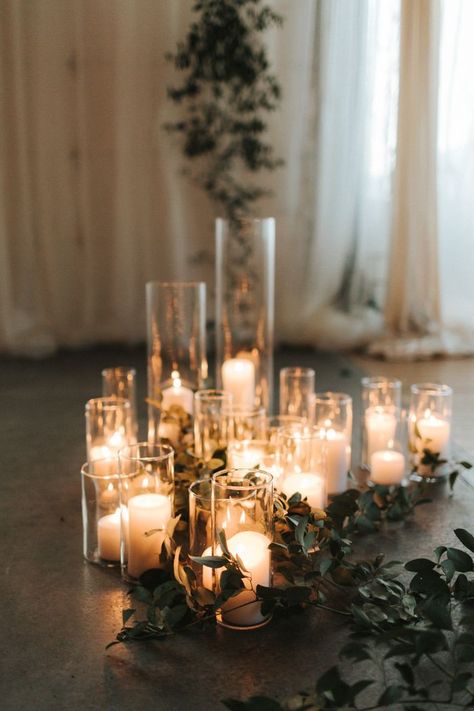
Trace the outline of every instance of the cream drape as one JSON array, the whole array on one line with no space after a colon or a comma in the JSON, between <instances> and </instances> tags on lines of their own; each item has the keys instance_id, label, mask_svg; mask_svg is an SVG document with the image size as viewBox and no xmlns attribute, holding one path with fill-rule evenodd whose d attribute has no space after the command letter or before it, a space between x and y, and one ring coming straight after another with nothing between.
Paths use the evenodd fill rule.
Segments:
<instances>
[{"instance_id":1,"label":"cream drape","mask_svg":"<svg viewBox=\"0 0 474 711\"><path fill-rule=\"evenodd\" d=\"M176 76L164 56L186 32L191 16L191 0L0 0L0 351L43 355L60 346L75 346L102 341L137 341L144 338L144 283L151 279L205 279L212 298L213 206L180 172L183 163L178 147L160 126L176 114L165 92ZM284 90L281 109L270 117L270 135L286 168L261 177L262 185L272 188L275 196L262 202L258 213L277 217L276 313L279 339L333 348L367 344L381 331L381 312L388 277L387 318L397 338L375 344L377 352L419 355L434 349L426 339L436 337L435 351L459 352L459 337L447 343L445 325L436 333L436 324L447 316L446 239L458 214L456 236L460 242L474 223L466 178L460 192L455 181L469 173L450 162L455 152L446 140L447 152L436 154L436 60L443 42L436 42L437 0L404 0L399 63L400 0L274 0L271 5L285 17L284 27L266 34L272 64ZM398 337L409 327L428 332L421 347L411 333L408 344ZM436 230L436 177L441 208L440 230ZM443 179L449 174L451 189L447 200ZM392 212L392 176L397 206ZM393 240L389 258L391 223Z\"/></svg>"}]
</instances>

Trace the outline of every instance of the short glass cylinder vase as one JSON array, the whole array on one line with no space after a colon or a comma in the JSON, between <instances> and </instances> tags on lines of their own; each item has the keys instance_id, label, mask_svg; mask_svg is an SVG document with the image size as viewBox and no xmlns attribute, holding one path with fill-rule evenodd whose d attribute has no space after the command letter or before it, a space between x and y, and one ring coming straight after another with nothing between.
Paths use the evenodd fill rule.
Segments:
<instances>
[{"instance_id":1,"label":"short glass cylinder vase","mask_svg":"<svg viewBox=\"0 0 474 711\"><path fill-rule=\"evenodd\" d=\"M130 401L131 409L132 424L137 436L138 432L137 404L136 399L136 372L135 368L120 366L115 366L102 369L102 393L103 397L116 397Z\"/></svg>"},{"instance_id":2,"label":"short glass cylinder vase","mask_svg":"<svg viewBox=\"0 0 474 711\"><path fill-rule=\"evenodd\" d=\"M204 282L147 282L146 287L148 362L148 441L152 442L160 440L159 426L161 414L170 414L176 407L178 413L183 411L189 415L193 415L193 395L196 390L202 388L207 377L206 343L205 339L206 313L206 288Z\"/></svg>"},{"instance_id":3,"label":"short glass cylinder vase","mask_svg":"<svg viewBox=\"0 0 474 711\"><path fill-rule=\"evenodd\" d=\"M289 498L298 492L308 505L313 509L321 510L325 508L327 500L327 440L325 434L319 428L311 426L283 428L279 433L278 440L278 459L282 473L278 485L279 490Z\"/></svg>"},{"instance_id":4,"label":"short glass cylinder vase","mask_svg":"<svg viewBox=\"0 0 474 711\"><path fill-rule=\"evenodd\" d=\"M412 455L412 466L418 476L425 478L437 478L445 476L448 472L451 452L452 388L446 385L433 383L420 383L411 385L411 392L408 428L410 448Z\"/></svg>"},{"instance_id":5,"label":"short glass cylinder vase","mask_svg":"<svg viewBox=\"0 0 474 711\"><path fill-rule=\"evenodd\" d=\"M229 551L232 556L239 558L248 577L244 578L245 589L234 595L223 604L218 616L218 622L224 626L236 629L253 629L269 622L270 616L262 614L261 601L257 599L256 590L258 585L270 587L272 580L271 552L269 547L273 539L273 483L271 474L264 471L243 468L216 473L212 479L212 526L214 538L212 550L212 555L222 555L222 540L224 536ZM204 574L206 583L213 581L213 588L218 592L222 569L212 570L208 568Z\"/></svg>"},{"instance_id":6,"label":"short glass cylinder vase","mask_svg":"<svg viewBox=\"0 0 474 711\"><path fill-rule=\"evenodd\" d=\"M210 462L215 452L226 448L233 435L232 394L226 391L209 389L211 390L199 390L194 397L194 450L197 457Z\"/></svg>"},{"instance_id":7,"label":"short glass cylinder vase","mask_svg":"<svg viewBox=\"0 0 474 711\"><path fill-rule=\"evenodd\" d=\"M113 396L107 397L90 399L85 406L86 432L87 458L89 462L115 457L120 448L136 442L136 431L134 427L130 401Z\"/></svg>"},{"instance_id":8,"label":"short glass cylinder vase","mask_svg":"<svg viewBox=\"0 0 474 711\"><path fill-rule=\"evenodd\" d=\"M371 457L374 452L383 451L391 448L396 438L396 433L400 423L401 407L401 380L379 376L363 378L361 382L362 390L362 465L369 469Z\"/></svg>"},{"instance_id":9,"label":"short glass cylinder vase","mask_svg":"<svg viewBox=\"0 0 474 711\"><path fill-rule=\"evenodd\" d=\"M142 442L121 449L119 453L120 488L121 506L128 508L127 526L122 526L121 555L122 576L129 582L135 582L148 569L163 567L163 556L167 538L167 525L173 515L174 507L174 452L170 446L163 444L153 444Z\"/></svg>"},{"instance_id":10,"label":"short glass cylinder vase","mask_svg":"<svg viewBox=\"0 0 474 711\"><path fill-rule=\"evenodd\" d=\"M121 520L118 462L117 458L98 460L84 464L81 470L82 499L83 543L83 555L87 561L105 566L120 566Z\"/></svg>"},{"instance_id":11,"label":"short glass cylinder vase","mask_svg":"<svg viewBox=\"0 0 474 711\"><path fill-rule=\"evenodd\" d=\"M316 394L314 412L314 425L320 429L327 439L327 488L328 494L342 493L347 487L347 474L351 468L352 434L353 419L352 398L346 393L327 391Z\"/></svg>"},{"instance_id":12,"label":"short glass cylinder vase","mask_svg":"<svg viewBox=\"0 0 474 711\"><path fill-rule=\"evenodd\" d=\"M232 392L235 406L249 409L255 406L261 406L271 413L273 401L274 278L275 268L275 218L254 219L246 218L232 221L218 218L216 224L216 386Z\"/></svg>"},{"instance_id":13,"label":"short glass cylinder vase","mask_svg":"<svg viewBox=\"0 0 474 711\"><path fill-rule=\"evenodd\" d=\"M287 367L280 370L280 405L279 414L293 416L301 417L311 422L314 408L315 386L315 372L312 368L300 367Z\"/></svg>"}]
</instances>

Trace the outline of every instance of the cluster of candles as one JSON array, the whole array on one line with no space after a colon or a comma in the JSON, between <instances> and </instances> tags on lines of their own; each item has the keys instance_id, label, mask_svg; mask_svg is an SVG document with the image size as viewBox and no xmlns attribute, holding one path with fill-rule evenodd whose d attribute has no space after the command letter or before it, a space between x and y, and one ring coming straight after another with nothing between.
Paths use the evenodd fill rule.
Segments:
<instances>
[{"instance_id":1,"label":"cluster of candles","mask_svg":"<svg viewBox=\"0 0 474 711\"><path fill-rule=\"evenodd\" d=\"M214 475L213 482L197 482L190 487L190 554L199 556L220 553L217 531L225 531L230 552L239 556L251 577L244 591L223 606L222 619L227 625L248 626L263 622L254 591L256 584L269 585L271 580L270 542L274 487L289 497L298 492L314 510L324 508L328 495L340 493L347 488L347 474L351 466L352 424L352 400L346 393L315 392L315 372L309 368L284 368L280 374L280 415L270 419L263 408L255 408L255 366L246 356L225 360L221 370L223 390L193 390L183 383L178 370L173 371L169 382L162 387L162 413L177 405L194 418L195 455L209 461L217 449L227 448L228 470ZM120 561L125 579L135 581L147 569L160 566L160 554L166 535L166 528L174 512L174 450L180 438L180 426L166 420L161 423L158 443L137 443L137 432L134 373L129 369L106 369L108 386L105 397L92 399L86 405L88 463L83 468L84 556L89 560L111 565ZM368 470L371 483L399 486L407 478L406 445L402 438L404 427L419 463L424 447L447 459L450 439L451 388L432 384L412 385L408 417L401 408L401 382L384 378L363 378L362 385L363 464ZM219 585L219 571L199 568L204 586ZM116 388L110 388L111 372L115 376ZM252 471L251 483L245 475Z\"/></svg>"}]
</instances>

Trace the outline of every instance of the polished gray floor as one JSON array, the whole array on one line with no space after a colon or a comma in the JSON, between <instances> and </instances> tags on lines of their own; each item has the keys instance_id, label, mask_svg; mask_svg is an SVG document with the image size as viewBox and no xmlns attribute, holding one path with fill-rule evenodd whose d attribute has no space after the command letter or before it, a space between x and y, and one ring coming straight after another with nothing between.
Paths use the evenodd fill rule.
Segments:
<instances>
[{"instance_id":1,"label":"polished gray floor","mask_svg":"<svg viewBox=\"0 0 474 711\"><path fill-rule=\"evenodd\" d=\"M336 652L347 632L340 620L327 613L313 611L274 622L260 631L241 633L218 629L205 633L195 632L163 642L104 650L121 626L121 608L128 606L126 589L117 573L83 563L79 469L85 457L83 408L85 400L100 393L100 368L110 365L129 364L138 367L141 403L145 387L145 358L143 349L103 349L65 354L41 362L0 360L0 424L2 475L0 502L1 597L2 631L0 638L0 709L103 709L171 711L189 709L200 711L223 708L218 701L227 696L243 697L260 692L282 696L297 691L305 678L310 686L317 675L337 661ZM436 487L436 502L419 509L413 520L360 541L361 555L385 551L391 557L427 555L438 542L453 542L453 526L472 527L473 489L461 481L452 500L447 497L442 486ZM357 397L360 373L342 357L287 350L277 356L277 368L284 364L313 365L317 371L318 389L344 390Z\"/></svg>"}]
</instances>

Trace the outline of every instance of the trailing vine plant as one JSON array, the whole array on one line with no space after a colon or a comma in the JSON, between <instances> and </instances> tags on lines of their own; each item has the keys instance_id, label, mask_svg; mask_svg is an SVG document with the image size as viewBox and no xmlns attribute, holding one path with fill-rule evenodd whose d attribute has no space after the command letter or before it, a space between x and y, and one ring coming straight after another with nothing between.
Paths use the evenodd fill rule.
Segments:
<instances>
[{"instance_id":1,"label":"trailing vine plant","mask_svg":"<svg viewBox=\"0 0 474 711\"><path fill-rule=\"evenodd\" d=\"M269 192L248 178L263 170L272 170L282 164L265 135L268 129L267 116L278 107L281 95L280 85L271 71L267 50L261 36L269 27L282 25L282 18L260 0L197 0L192 9L194 18L183 41L179 42L175 52L166 56L183 76L181 83L168 89L169 98L183 109L179 120L165 124L165 128L179 137L183 154L189 164L184 172L205 190L212 202L232 221L251 212L256 201Z\"/></svg>"}]
</instances>

